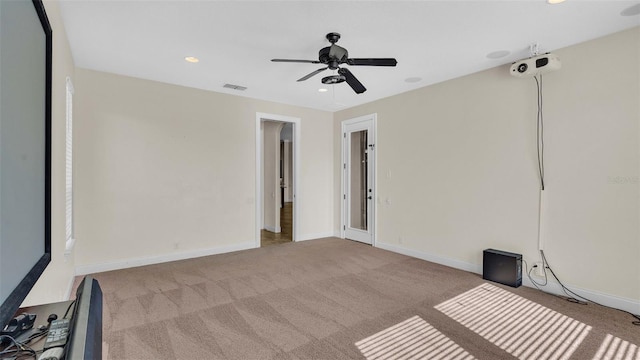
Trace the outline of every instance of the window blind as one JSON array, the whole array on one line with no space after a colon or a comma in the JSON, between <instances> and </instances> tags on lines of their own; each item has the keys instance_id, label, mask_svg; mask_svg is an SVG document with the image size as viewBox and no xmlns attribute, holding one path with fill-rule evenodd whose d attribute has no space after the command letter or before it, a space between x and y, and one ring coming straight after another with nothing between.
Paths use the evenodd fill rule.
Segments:
<instances>
[{"instance_id":1,"label":"window blind","mask_svg":"<svg viewBox=\"0 0 640 360\"><path fill-rule=\"evenodd\" d=\"M73 223L73 99L74 89L70 78L66 77L66 123L65 144L66 166L65 186L66 184L65 199L66 229L66 249L68 252L73 245L74 238Z\"/></svg>"}]
</instances>

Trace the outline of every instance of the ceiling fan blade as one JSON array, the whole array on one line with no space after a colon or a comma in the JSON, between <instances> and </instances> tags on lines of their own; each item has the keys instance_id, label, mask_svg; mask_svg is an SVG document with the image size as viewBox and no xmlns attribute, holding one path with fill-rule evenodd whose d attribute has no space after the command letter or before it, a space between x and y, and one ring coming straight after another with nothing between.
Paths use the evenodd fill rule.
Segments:
<instances>
[{"instance_id":1,"label":"ceiling fan blade","mask_svg":"<svg viewBox=\"0 0 640 360\"><path fill-rule=\"evenodd\" d=\"M346 59L346 63L350 65L363 66L396 66L397 62L395 58L355 58L351 59Z\"/></svg>"},{"instance_id":2,"label":"ceiling fan blade","mask_svg":"<svg viewBox=\"0 0 640 360\"><path fill-rule=\"evenodd\" d=\"M359 81L348 69L344 68L340 68L338 71L339 74L345 76L346 80L345 80L351 87L355 92L359 94L365 92L366 88Z\"/></svg>"},{"instance_id":3,"label":"ceiling fan blade","mask_svg":"<svg viewBox=\"0 0 640 360\"><path fill-rule=\"evenodd\" d=\"M334 44L331 45L329 52L329 57L337 59L338 62L343 62L348 60L348 52L346 49L339 46L334 43Z\"/></svg>"},{"instance_id":4,"label":"ceiling fan blade","mask_svg":"<svg viewBox=\"0 0 640 360\"><path fill-rule=\"evenodd\" d=\"M275 62L279 62L298 63L308 63L319 64L320 62L316 60L306 60L288 59L273 59L270 61Z\"/></svg>"},{"instance_id":5,"label":"ceiling fan blade","mask_svg":"<svg viewBox=\"0 0 640 360\"><path fill-rule=\"evenodd\" d=\"M298 82L307 80L308 79L325 70L329 68L327 67L323 67L325 68L321 68L301 78L297 80Z\"/></svg>"}]
</instances>

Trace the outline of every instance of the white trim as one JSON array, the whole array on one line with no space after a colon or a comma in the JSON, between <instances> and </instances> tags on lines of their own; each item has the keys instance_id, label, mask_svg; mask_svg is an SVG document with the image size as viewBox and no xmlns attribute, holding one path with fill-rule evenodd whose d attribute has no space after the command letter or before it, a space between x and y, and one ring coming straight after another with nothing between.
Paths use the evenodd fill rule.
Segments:
<instances>
[{"instance_id":1,"label":"white trim","mask_svg":"<svg viewBox=\"0 0 640 360\"><path fill-rule=\"evenodd\" d=\"M432 254L430 254L406 248L395 245L377 242L376 247L386 250L424 260L462 270L482 275L482 266ZM567 287L578 294L598 303L611 307L624 310L636 314L640 314L640 301L603 293L591 290L584 289L565 283ZM540 288L546 292L557 295L565 295L562 290L561 286L549 278L548 285ZM534 288L535 287L524 273L523 276L523 286ZM536 278L538 280L542 281L542 279Z\"/></svg>"},{"instance_id":2,"label":"white trim","mask_svg":"<svg viewBox=\"0 0 640 360\"><path fill-rule=\"evenodd\" d=\"M282 231L280 226L276 226L274 227L266 225L265 227L264 225L264 229L271 232L276 233L281 233L281 231Z\"/></svg>"},{"instance_id":3,"label":"white trim","mask_svg":"<svg viewBox=\"0 0 640 360\"><path fill-rule=\"evenodd\" d=\"M334 237L336 233L332 232L324 232L322 233L318 233L306 234L302 235L298 241L304 241L320 239L330 237Z\"/></svg>"},{"instance_id":4,"label":"white trim","mask_svg":"<svg viewBox=\"0 0 640 360\"><path fill-rule=\"evenodd\" d=\"M437 255L422 252L386 243L377 242L376 247L386 250L435 263L466 271L481 274L482 272L482 266L469 263Z\"/></svg>"},{"instance_id":5,"label":"white trim","mask_svg":"<svg viewBox=\"0 0 640 360\"><path fill-rule=\"evenodd\" d=\"M256 112L256 127L255 131L256 135L255 148L256 153L255 157L256 161L255 210L255 248L260 248L260 233L264 226L262 205L263 203L263 175L262 156L263 150L261 121L274 121L294 123L293 144L293 186L294 190L293 197L293 229L292 233L293 241L297 241L300 239L299 232L299 216L301 200L300 182L301 156L301 118L281 115Z\"/></svg>"},{"instance_id":6,"label":"white trim","mask_svg":"<svg viewBox=\"0 0 640 360\"><path fill-rule=\"evenodd\" d=\"M254 241L248 241L242 243L206 249L195 250L154 256L133 258L117 261L105 263L88 265L77 266L75 270L75 275L84 275L102 272L129 268L162 263L173 261L195 258L237 251L250 249L254 248Z\"/></svg>"},{"instance_id":7,"label":"white trim","mask_svg":"<svg viewBox=\"0 0 640 360\"><path fill-rule=\"evenodd\" d=\"M625 298L617 296L580 288L565 283L566 286L572 291L592 301L611 307L624 310L636 314L640 314L640 301L636 301L632 299ZM560 284L548 277L548 283L545 287L539 287L544 291L552 294L566 296L564 293ZM529 287L534 287L534 286L526 275L523 274L523 285ZM536 281L542 281L544 280L536 277Z\"/></svg>"}]
</instances>

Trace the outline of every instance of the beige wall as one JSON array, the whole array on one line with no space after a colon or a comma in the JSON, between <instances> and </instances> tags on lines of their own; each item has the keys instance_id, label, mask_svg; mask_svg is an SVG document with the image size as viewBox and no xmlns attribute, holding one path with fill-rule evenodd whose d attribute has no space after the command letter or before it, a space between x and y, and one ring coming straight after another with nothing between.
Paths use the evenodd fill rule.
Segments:
<instances>
[{"instance_id":1,"label":"beige wall","mask_svg":"<svg viewBox=\"0 0 640 360\"><path fill-rule=\"evenodd\" d=\"M474 271L481 271L482 249L493 248L522 253L530 264L540 259L537 252L538 182L536 163L536 89L534 80L510 77L507 65L427 87L336 113L334 127L334 188L340 189L340 124L343 120L377 112L377 182L378 186L377 243L381 246ZM640 72L640 27L635 29L556 51L562 62L562 70L544 76L545 159L547 191L543 215L545 252L552 267L565 283L589 291L590 295L604 294L635 311L640 311L640 253L639 170ZM334 222L338 228L340 202L336 201Z\"/></svg>"},{"instance_id":2,"label":"beige wall","mask_svg":"<svg viewBox=\"0 0 640 360\"><path fill-rule=\"evenodd\" d=\"M75 66L70 51L69 45L57 2L44 1L45 9L53 31L52 117L52 197L51 232L52 260L41 277L25 300L24 305L31 305L64 300L70 290L74 273L74 262L73 253L66 260L64 256L66 238L65 233L65 140L66 118L66 77L74 78Z\"/></svg>"},{"instance_id":3,"label":"beige wall","mask_svg":"<svg viewBox=\"0 0 640 360\"><path fill-rule=\"evenodd\" d=\"M301 239L333 234L333 138L331 113L255 100L99 72L77 69L76 94L77 104L76 143L77 175L76 182L77 228L76 263L80 273L112 268L255 246L255 210L256 153L255 146L256 111L301 118L301 185L298 193L301 217L298 225Z\"/></svg>"}]
</instances>

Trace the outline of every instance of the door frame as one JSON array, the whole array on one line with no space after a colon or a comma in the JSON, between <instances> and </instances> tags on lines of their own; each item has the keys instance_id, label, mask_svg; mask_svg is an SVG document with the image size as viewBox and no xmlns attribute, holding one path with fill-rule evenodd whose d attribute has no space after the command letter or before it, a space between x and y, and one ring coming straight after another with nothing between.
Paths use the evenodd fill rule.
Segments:
<instances>
[{"instance_id":1,"label":"door frame","mask_svg":"<svg viewBox=\"0 0 640 360\"><path fill-rule=\"evenodd\" d=\"M371 231L371 245L375 247L376 243L377 223L376 219L377 191L377 113L366 115L342 121L341 126L341 132L342 136L341 143L341 161L343 165L341 168L341 221L340 232L341 238L345 239L345 234L348 212L346 206L346 189L347 185L346 162L349 155L348 149L346 149L346 127L357 123L370 122L373 130L372 144L374 145L373 152L373 161L368 161L368 166L371 167L372 175L371 184L372 194L370 223L368 225ZM371 155L368 159L371 160Z\"/></svg>"},{"instance_id":2,"label":"door frame","mask_svg":"<svg viewBox=\"0 0 640 360\"><path fill-rule=\"evenodd\" d=\"M265 121L272 121L293 124L293 193L293 215L292 241L298 241L299 237L299 214L301 201L299 196L300 192L300 187L301 139L301 118L269 113L256 112L256 135L255 140L256 148L256 160L255 209L255 248L261 247L261 231L263 227L263 164L263 132L261 124Z\"/></svg>"}]
</instances>

